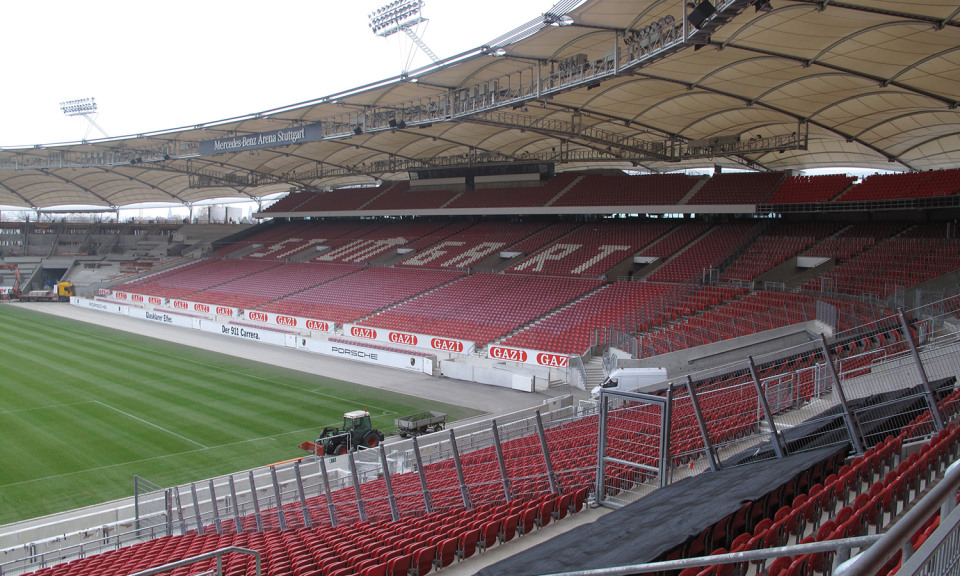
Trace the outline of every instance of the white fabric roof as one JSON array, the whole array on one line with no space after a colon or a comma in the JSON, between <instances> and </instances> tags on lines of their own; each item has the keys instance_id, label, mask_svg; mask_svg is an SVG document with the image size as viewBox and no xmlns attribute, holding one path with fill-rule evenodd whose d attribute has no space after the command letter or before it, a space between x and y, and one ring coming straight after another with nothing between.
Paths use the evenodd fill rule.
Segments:
<instances>
[{"instance_id":1,"label":"white fabric roof","mask_svg":"<svg viewBox=\"0 0 960 576\"><path fill-rule=\"evenodd\" d=\"M191 203L214 198L258 198L290 190L338 187L406 177L408 168L500 161L551 160L559 170L609 167L669 171L715 164L777 170L853 166L871 169L920 170L960 167L960 8L955 0L893 1L770 0L771 11L757 10L753 0L718 0L717 13L698 30L690 25L642 56L633 51L644 28L670 15L680 25L686 4L673 0L565 0L551 14L520 27L486 47L395 79L306 103L185 129L74 144L0 151L0 205L46 208L67 205L118 207L147 202ZM321 122L324 139L276 147L199 156L197 142L270 132ZM566 77L559 70L583 59L591 64ZM567 26L551 26L565 11ZM707 148L739 140L732 149ZM462 105L472 96L484 105Z\"/></svg>"}]
</instances>

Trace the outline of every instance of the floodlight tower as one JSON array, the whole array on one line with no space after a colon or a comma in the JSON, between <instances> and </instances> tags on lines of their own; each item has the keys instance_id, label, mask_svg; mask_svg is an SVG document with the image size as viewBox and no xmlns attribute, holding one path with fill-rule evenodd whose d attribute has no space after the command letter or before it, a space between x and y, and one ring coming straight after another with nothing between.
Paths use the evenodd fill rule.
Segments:
<instances>
[{"instance_id":1,"label":"floodlight tower","mask_svg":"<svg viewBox=\"0 0 960 576\"><path fill-rule=\"evenodd\" d=\"M95 122L95 118L91 116L97 113L97 105L93 97L60 102L61 109L66 116L81 116L87 120L91 126L97 129L104 137L109 138L109 135ZM88 126L83 139L86 140L90 127Z\"/></svg>"},{"instance_id":2,"label":"floodlight tower","mask_svg":"<svg viewBox=\"0 0 960 576\"><path fill-rule=\"evenodd\" d=\"M426 45L413 28L420 24L429 21L421 15L421 11L425 3L424 0L395 0L369 14L370 21L369 25L374 34L385 38L402 31L434 62L439 62L437 55Z\"/></svg>"}]
</instances>

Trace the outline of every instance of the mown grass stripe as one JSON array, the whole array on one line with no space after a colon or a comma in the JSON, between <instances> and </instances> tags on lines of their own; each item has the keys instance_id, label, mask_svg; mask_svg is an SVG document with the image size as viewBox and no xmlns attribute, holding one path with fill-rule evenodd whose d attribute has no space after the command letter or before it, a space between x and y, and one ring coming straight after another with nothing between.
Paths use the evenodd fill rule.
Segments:
<instances>
[{"instance_id":1,"label":"mown grass stripe","mask_svg":"<svg viewBox=\"0 0 960 576\"><path fill-rule=\"evenodd\" d=\"M25 308L0 305L0 349L4 350L4 362L0 364L0 504L0 524L131 495L134 473L166 486L198 480L300 456L299 442L315 439L324 425L339 424L344 411L369 408L376 426L387 433L393 430L393 416L428 410L448 412L450 421L475 415L477 411L192 348L46 314Z\"/></svg>"}]
</instances>

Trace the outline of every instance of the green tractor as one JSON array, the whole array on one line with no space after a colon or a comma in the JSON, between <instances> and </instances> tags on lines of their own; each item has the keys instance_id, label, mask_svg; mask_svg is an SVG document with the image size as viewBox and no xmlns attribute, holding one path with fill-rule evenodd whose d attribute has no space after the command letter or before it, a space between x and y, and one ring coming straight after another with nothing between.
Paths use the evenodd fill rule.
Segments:
<instances>
[{"instance_id":1,"label":"green tractor","mask_svg":"<svg viewBox=\"0 0 960 576\"><path fill-rule=\"evenodd\" d=\"M373 448L379 445L384 439L384 434L372 427L371 418L369 412L364 410L356 410L344 414L342 428L332 427L325 427L317 441L317 452L326 455L342 455L350 451L355 451L361 446L368 448Z\"/></svg>"}]
</instances>

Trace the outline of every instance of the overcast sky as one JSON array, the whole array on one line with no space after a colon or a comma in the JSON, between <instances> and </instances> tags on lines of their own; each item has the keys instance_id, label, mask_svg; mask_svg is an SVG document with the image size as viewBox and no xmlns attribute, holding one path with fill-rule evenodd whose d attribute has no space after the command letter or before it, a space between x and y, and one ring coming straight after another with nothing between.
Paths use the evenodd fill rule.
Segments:
<instances>
[{"instance_id":1,"label":"overcast sky","mask_svg":"<svg viewBox=\"0 0 960 576\"><path fill-rule=\"evenodd\" d=\"M95 121L109 136L121 136L218 120L310 100L392 76L430 63L403 33L384 39L371 33L368 14L388 2L376 0L208 0L149 2L110 1L88 2L58 1L11 2L4 6L4 30L0 38L0 53L4 54L0 98L0 146L48 144L103 136L82 118L64 116L59 105L61 101L94 97L99 108ZM417 29L428 47L442 59L479 46L549 10L556 0L485 0L482 4L457 0L427 0L422 14L430 20Z\"/></svg>"}]
</instances>

